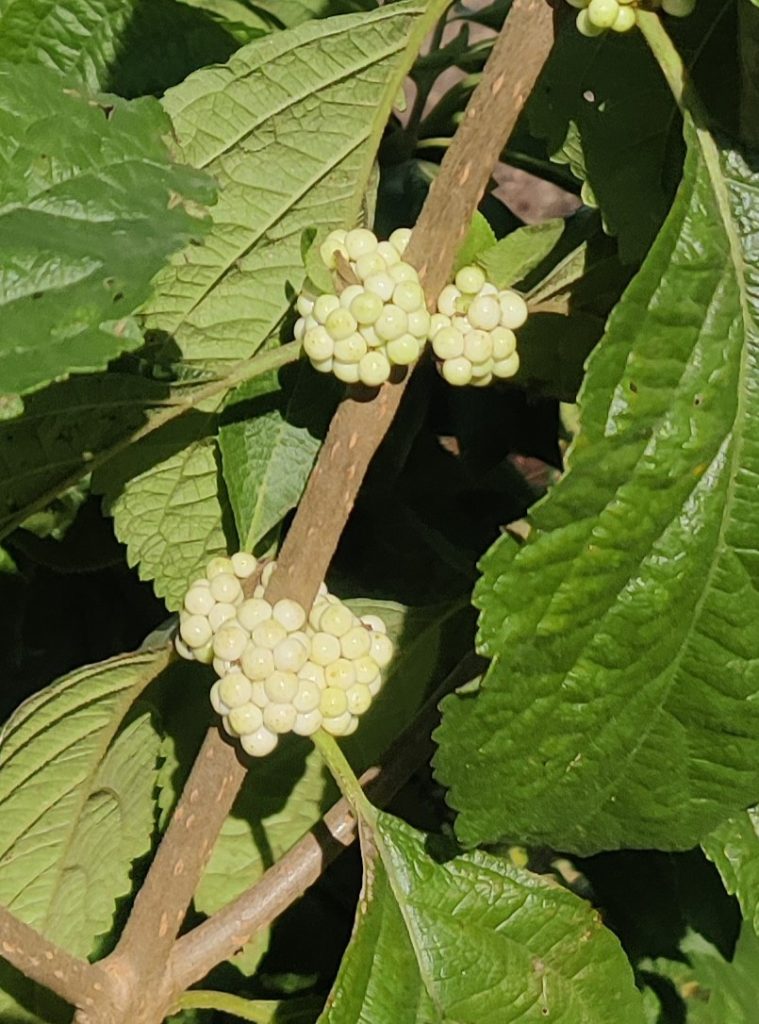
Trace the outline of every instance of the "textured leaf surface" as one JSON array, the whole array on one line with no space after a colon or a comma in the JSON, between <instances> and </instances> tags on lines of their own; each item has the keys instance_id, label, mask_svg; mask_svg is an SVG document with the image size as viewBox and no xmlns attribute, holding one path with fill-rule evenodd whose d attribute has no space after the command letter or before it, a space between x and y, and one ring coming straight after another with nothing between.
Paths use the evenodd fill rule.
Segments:
<instances>
[{"instance_id":1,"label":"textured leaf surface","mask_svg":"<svg viewBox=\"0 0 759 1024\"><path fill-rule=\"evenodd\" d=\"M219 432L219 442L225 481L236 523L239 541L243 549L251 550L297 505L306 483L340 392L339 388L323 378L317 380L311 368L302 363L282 374L272 373L253 380L239 388L233 395L235 421L222 426Z\"/></svg>"},{"instance_id":2,"label":"textured leaf surface","mask_svg":"<svg viewBox=\"0 0 759 1024\"><path fill-rule=\"evenodd\" d=\"M755 196L759 180L733 152L720 157L707 138L700 146L691 132L683 185L655 247L610 319L606 336L591 358L581 403L582 427L570 455L570 471L536 511L530 541L518 551L510 539L500 540L485 557L476 600L481 609L480 646L493 661L477 697L449 698L439 735L438 775L449 787L461 838L472 843L505 835L580 852L621 846L683 848L694 845L726 816L756 800L759 750L759 704L756 700L759 657L759 515L754 486L759 469L759 419L757 415L759 272L755 243L759 222Z\"/></svg>"},{"instance_id":3,"label":"textured leaf surface","mask_svg":"<svg viewBox=\"0 0 759 1024\"><path fill-rule=\"evenodd\" d=\"M52 684L21 706L3 729L0 755L0 903L70 951L83 957L92 952L95 939L110 928L117 899L129 893L132 861L149 850L153 826L155 782L159 743L148 714L137 715L121 732L125 716L142 691L167 666L167 652L148 652L110 660L78 671ZM30 985L4 964L0 962L0 1016L5 1020L23 1012L15 1000L38 1002Z\"/></svg>"},{"instance_id":4,"label":"textured leaf surface","mask_svg":"<svg viewBox=\"0 0 759 1024\"><path fill-rule=\"evenodd\" d=\"M477 261L487 273L488 280L501 289L513 285L528 275L551 251L561 236L564 228L564 220L557 218L535 225L530 225L520 228L508 235L479 256Z\"/></svg>"},{"instance_id":5,"label":"textured leaf surface","mask_svg":"<svg viewBox=\"0 0 759 1024\"><path fill-rule=\"evenodd\" d=\"M212 912L255 882L267 867L291 847L319 818L337 795L334 786L324 770L322 760L307 741L288 740L266 759L252 762L249 783L243 789L230 818L225 822L196 896L196 904L204 913ZM340 743L357 773L369 766L412 719L432 678L437 681L445 632L455 626L455 609L406 609L388 602L350 601L356 614L381 614L398 646L398 653L388 672L383 691L355 734Z\"/></svg>"},{"instance_id":6,"label":"textured leaf surface","mask_svg":"<svg viewBox=\"0 0 759 1024\"><path fill-rule=\"evenodd\" d=\"M425 31L443 4L394 3L372 13L314 22L259 40L237 52L225 66L201 70L167 95L164 104L173 121L182 154L189 163L212 173L221 186L221 197L213 212L214 225L206 247L186 249L157 280L155 295L148 307L148 325L172 334L187 361L205 363L239 359L256 350L279 322L290 303L288 288L298 290L304 275L299 241L305 228L354 223L358 217L376 149L396 92Z\"/></svg>"},{"instance_id":7,"label":"textured leaf surface","mask_svg":"<svg viewBox=\"0 0 759 1024\"><path fill-rule=\"evenodd\" d=\"M157 102L148 99L135 104L75 92L58 73L44 67L0 65L0 342L0 379L3 391L22 393L74 372L102 369L113 356L142 343L140 332L128 317L148 295L150 279L173 252L204 232L205 222L189 215L179 196L210 200L209 180L190 169L171 165L162 138L169 125Z\"/></svg>"},{"instance_id":8,"label":"textured leaf surface","mask_svg":"<svg viewBox=\"0 0 759 1024\"><path fill-rule=\"evenodd\" d=\"M140 579L153 581L156 594L165 600L169 610L179 609L189 582L203 573L208 560L227 551L218 490L215 432L216 420L212 413L192 412L142 440L110 463L96 476L95 487L105 493L105 510L113 516L116 535L126 544L129 565L138 567Z\"/></svg>"},{"instance_id":9,"label":"textured leaf surface","mask_svg":"<svg viewBox=\"0 0 759 1024\"><path fill-rule=\"evenodd\" d=\"M744 917L759 936L759 806L741 812L723 822L703 840L702 845L705 852L718 869L728 892L737 896Z\"/></svg>"},{"instance_id":10,"label":"textured leaf surface","mask_svg":"<svg viewBox=\"0 0 759 1024\"><path fill-rule=\"evenodd\" d=\"M622 1024L643 1024L642 1006L629 964L613 935L602 926L598 913L568 891L499 859L480 853L451 857L436 849L434 841L389 815L378 812L376 825L362 834L366 877L353 936L320 1024L493 1024L525 1024L550 1019L566 1024L591 1024L606 1019Z\"/></svg>"},{"instance_id":11,"label":"textured leaf surface","mask_svg":"<svg viewBox=\"0 0 759 1024\"><path fill-rule=\"evenodd\" d=\"M79 477L85 475L93 456L120 442L145 422L149 407L166 396L166 387L147 380L122 374L104 373L98 375L74 377L34 393L25 400L23 414L13 419L0 421L0 477L4 483L0 491L0 535L5 535L25 520L34 511L52 501Z\"/></svg>"}]
</instances>

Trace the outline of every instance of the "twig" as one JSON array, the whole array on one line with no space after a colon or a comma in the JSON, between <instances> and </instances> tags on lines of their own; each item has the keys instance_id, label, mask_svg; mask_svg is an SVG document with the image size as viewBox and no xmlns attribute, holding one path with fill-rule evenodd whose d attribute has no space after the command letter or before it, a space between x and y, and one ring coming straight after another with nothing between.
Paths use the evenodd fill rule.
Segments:
<instances>
[{"instance_id":1,"label":"twig","mask_svg":"<svg viewBox=\"0 0 759 1024\"><path fill-rule=\"evenodd\" d=\"M490 172L506 142L553 44L552 12L544 0L515 0L456 137L446 154L409 245L406 258L417 267L428 301L437 295L450 276L454 258L489 179ZM208 735L175 812L186 830L184 845L178 846L174 822L167 831L114 956L138 967L143 1005L154 1004L158 995L155 984L220 829L245 775L234 748L213 729ZM385 384L371 401L356 389L341 404L334 418L265 593L270 601L287 596L309 608L326 573L370 462L392 422L409 377L401 382ZM226 922L232 933L232 951L240 945L239 936L254 930L281 910L274 887L261 893L268 905L247 909L245 918ZM350 834L345 808L324 821L340 835ZM310 884L322 869L319 843L309 862L315 875L301 872L302 885ZM286 883L288 872L298 866L285 858L271 870Z\"/></svg>"},{"instance_id":2,"label":"twig","mask_svg":"<svg viewBox=\"0 0 759 1024\"><path fill-rule=\"evenodd\" d=\"M343 798L334 805L323 819L249 889L179 940L173 951L166 980L176 994L203 978L217 965L230 957L247 943L256 932L268 925L299 898L317 880L332 860L353 842L356 836L356 823L348 802ZM482 660L472 653L466 655L429 698L410 727L400 736L383 757L381 768L373 767L363 774L360 781L368 796L377 807L386 805L411 776L429 760L433 747L431 733L438 719L437 707L442 697L475 676L482 666Z\"/></svg>"},{"instance_id":3,"label":"twig","mask_svg":"<svg viewBox=\"0 0 759 1024\"><path fill-rule=\"evenodd\" d=\"M48 940L34 929L17 918L6 907L0 907L0 956L30 979L48 989L73 1006L84 1006L87 994L97 982L101 972L98 968L72 955Z\"/></svg>"}]
</instances>

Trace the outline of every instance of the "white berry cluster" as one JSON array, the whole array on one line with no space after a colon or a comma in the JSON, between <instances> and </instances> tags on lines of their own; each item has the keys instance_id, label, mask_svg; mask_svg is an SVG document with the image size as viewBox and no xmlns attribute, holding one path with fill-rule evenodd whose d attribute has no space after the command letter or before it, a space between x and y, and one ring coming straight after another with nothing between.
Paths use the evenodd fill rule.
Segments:
<instances>
[{"instance_id":1,"label":"white berry cluster","mask_svg":"<svg viewBox=\"0 0 759 1024\"><path fill-rule=\"evenodd\" d=\"M503 379L514 376L520 366L515 331L527 320L527 305L519 294L509 289L499 290L486 280L485 273L477 266L465 266L457 272L454 283L444 287L437 300L437 311L431 318L430 335L433 349L440 362L440 372L449 384L457 386L487 386L495 377Z\"/></svg>"},{"instance_id":2,"label":"white berry cluster","mask_svg":"<svg viewBox=\"0 0 759 1024\"><path fill-rule=\"evenodd\" d=\"M358 228L349 231L337 230L330 233L320 249L321 258L331 271L338 266L336 254L341 254L357 283L350 283L339 293L325 293L314 299L302 293L296 303L300 315L294 330L296 340L302 340L304 352L317 370L332 373L343 382L377 386L388 380L393 365L408 366L417 360L427 340L430 320L416 270L401 258L410 237L410 229L397 229L382 243L369 229Z\"/></svg>"},{"instance_id":3,"label":"white berry cluster","mask_svg":"<svg viewBox=\"0 0 759 1024\"><path fill-rule=\"evenodd\" d=\"M568 0L571 6L580 8L576 22L579 30L584 36L595 37L610 29L616 32L625 32L635 27L637 0ZM676 17L686 17L693 12L696 0L648 0L648 6L656 10L660 9L666 14Z\"/></svg>"},{"instance_id":4,"label":"white berry cluster","mask_svg":"<svg viewBox=\"0 0 759 1024\"><path fill-rule=\"evenodd\" d=\"M279 735L289 732L308 737L321 728L335 736L346 736L356 730L359 717L367 711L382 685L381 671L392 659L393 647L381 618L371 615L359 618L323 585L309 614L296 602L285 598L271 605L263 595L276 563L267 563L251 596L246 598L240 583L258 568L253 557L240 552L229 559L213 559L208 568L206 578L194 581L186 594L176 645L181 656L212 663L218 677L211 690L211 702L229 733L239 738L244 751L253 756L265 756L277 746Z\"/></svg>"}]
</instances>

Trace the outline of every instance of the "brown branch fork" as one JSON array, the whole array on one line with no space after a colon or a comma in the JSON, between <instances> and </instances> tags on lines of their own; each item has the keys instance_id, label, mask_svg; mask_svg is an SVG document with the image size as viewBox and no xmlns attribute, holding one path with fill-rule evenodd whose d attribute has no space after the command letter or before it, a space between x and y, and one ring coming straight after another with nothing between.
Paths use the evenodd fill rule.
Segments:
<instances>
[{"instance_id":1,"label":"brown branch fork","mask_svg":"<svg viewBox=\"0 0 759 1024\"><path fill-rule=\"evenodd\" d=\"M179 939L178 934L216 839L245 778L246 769L221 731L213 726L207 734L114 953L94 965L74 958L0 907L0 955L19 970L76 1007L76 1024L161 1024L181 993L234 953L289 906L320 876L329 860L355 839L355 822L343 800L338 802L323 819L250 889ZM414 229L405 257L417 268L429 303L449 280L456 253L500 155L548 57L554 41L553 12L547 0L515 0ZM328 569L370 463L394 417L409 377L384 385L370 401L358 391L350 391L337 410L268 585L265 597L272 601L287 596L309 608ZM382 805L428 758L439 695L473 675L471 660L446 680L411 727L390 750L381 769L371 769L362 779L375 803Z\"/></svg>"}]
</instances>

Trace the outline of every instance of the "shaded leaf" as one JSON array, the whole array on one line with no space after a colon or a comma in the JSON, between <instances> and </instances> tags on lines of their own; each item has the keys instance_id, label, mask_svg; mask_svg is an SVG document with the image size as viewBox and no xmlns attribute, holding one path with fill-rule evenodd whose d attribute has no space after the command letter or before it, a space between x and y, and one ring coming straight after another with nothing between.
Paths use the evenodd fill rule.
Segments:
<instances>
[{"instance_id":1,"label":"shaded leaf","mask_svg":"<svg viewBox=\"0 0 759 1024\"><path fill-rule=\"evenodd\" d=\"M694 845L732 810L738 811L757 797L755 767L759 753L759 708L755 699L759 635L753 626L759 615L759 533L753 481L759 470L759 419L750 397L757 389L757 263L752 241L759 226L755 195L759 179L733 151L719 155L709 136L688 134L689 152L683 182L670 215L648 259L609 320L607 334L591 358L581 403L582 427L570 453L570 471L534 513L531 537L521 549L505 537L486 555L475 601L481 609L479 646L493 661L477 697L447 699L436 766L454 807L461 811L457 826L461 838L472 843L507 836L580 852L624 846L681 849Z\"/></svg>"},{"instance_id":2,"label":"shaded leaf","mask_svg":"<svg viewBox=\"0 0 759 1024\"><path fill-rule=\"evenodd\" d=\"M728 892L737 896L744 917L759 936L759 808L752 807L720 823L715 830L705 837L702 844L705 853L712 860L719 871Z\"/></svg>"}]
</instances>

